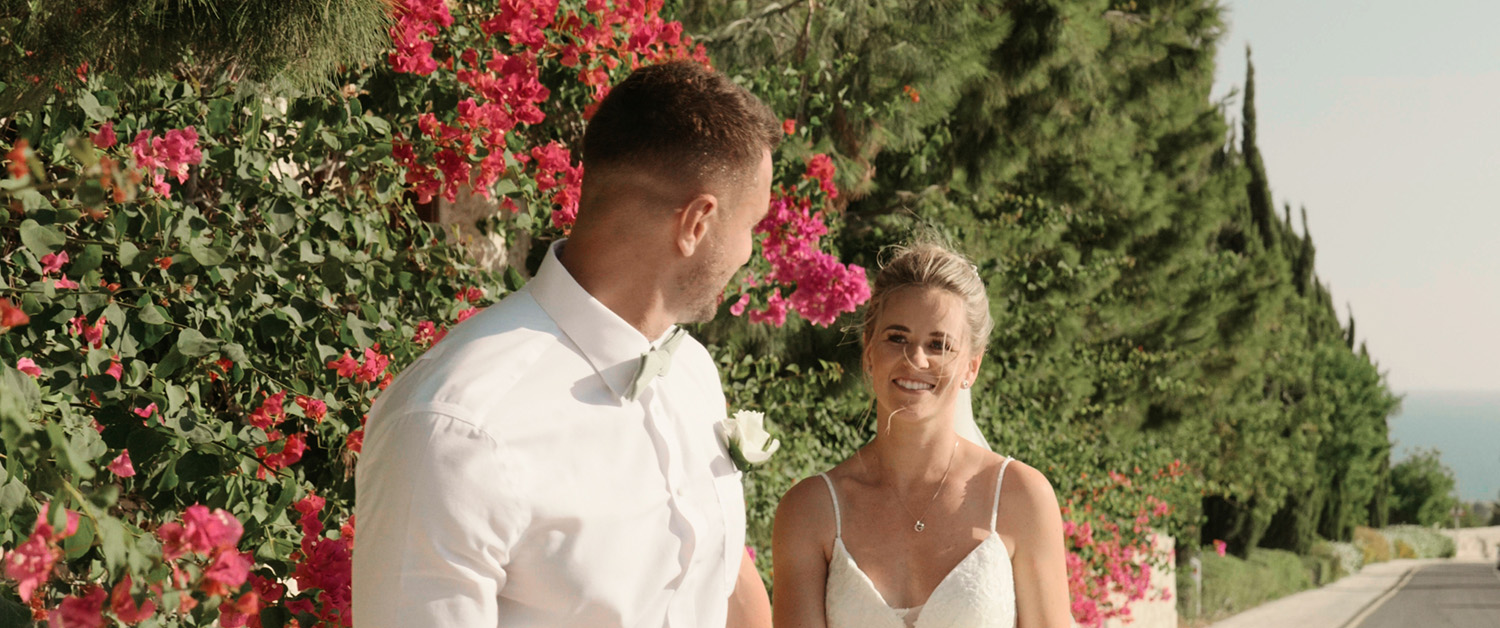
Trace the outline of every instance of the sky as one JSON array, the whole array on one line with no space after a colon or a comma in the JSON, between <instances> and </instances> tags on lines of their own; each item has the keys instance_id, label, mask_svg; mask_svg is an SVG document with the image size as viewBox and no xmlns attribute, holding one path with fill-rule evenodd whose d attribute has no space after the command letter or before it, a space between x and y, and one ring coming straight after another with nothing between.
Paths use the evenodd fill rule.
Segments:
<instances>
[{"instance_id":1,"label":"sky","mask_svg":"<svg viewBox=\"0 0 1500 628\"><path fill-rule=\"evenodd\" d=\"M1305 207L1317 252L1316 269L1343 316L1352 305L1358 339L1364 341L1395 391L1500 391L1500 36L1500 0L1224 0L1229 32L1221 39L1214 97L1219 100L1243 89L1246 43L1253 49L1259 144L1278 209L1289 202L1300 232L1299 209ZM1242 102L1237 92L1228 105L1236 124Z\"/></svg>"}]
</instances>

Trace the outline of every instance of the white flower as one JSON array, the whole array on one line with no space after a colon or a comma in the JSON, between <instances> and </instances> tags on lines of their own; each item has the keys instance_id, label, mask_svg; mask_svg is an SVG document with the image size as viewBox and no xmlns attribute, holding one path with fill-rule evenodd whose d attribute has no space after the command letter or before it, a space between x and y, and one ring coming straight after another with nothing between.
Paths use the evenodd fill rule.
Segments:
<instances>
[{"instance_id":1,"label":"white flower","mask_svg":"<svg viewBox=\"0 0 1500 628\"><path fill-rule=\"evenodd\" d=\"M769 434L764 428L765 417L762 412L740 410L734 416L721 421L717 427L719 437L739 470L747 470L750 466L764 463L780 446L779 440L770 438Z\"/></svg>"}]
</instances>

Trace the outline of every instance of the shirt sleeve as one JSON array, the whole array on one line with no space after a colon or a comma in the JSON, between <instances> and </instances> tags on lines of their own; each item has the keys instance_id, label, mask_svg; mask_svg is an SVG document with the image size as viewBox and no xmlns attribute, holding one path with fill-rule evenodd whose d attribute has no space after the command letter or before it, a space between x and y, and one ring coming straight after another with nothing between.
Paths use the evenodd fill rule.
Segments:
<instances>
[{"instance_id":1,"label":"shirt sleeve","mask_svg":"<svg viewBox=\"0 0 1500 628\"><path fill-rule=\"evenodd\" d=\"M355 625L362 628L453 627L487 627L499 625L498 594L506 584L509 553L528 516L517 495L515 469L499 442L470 422L440 412L413 412L371 418L356 474L356 545L353 558L353 609Z\"/></svg>"}]
</instances>

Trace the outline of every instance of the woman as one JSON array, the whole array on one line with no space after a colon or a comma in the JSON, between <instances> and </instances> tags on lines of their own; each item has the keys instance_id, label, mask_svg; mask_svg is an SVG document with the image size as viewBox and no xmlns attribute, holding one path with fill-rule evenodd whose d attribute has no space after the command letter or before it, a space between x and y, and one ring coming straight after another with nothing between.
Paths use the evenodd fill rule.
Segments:
<instances>
[{"instance_id":1,"label":"woman","mask_svg":"<svg viewBox=\"0 0 1500 628\"><path fill-rule=\"evenodd\" d=\"M921 244L899 250L879 273L863 322L863 368L873 390L878 434L852 457L824 474L801 481L786 494L777 509L773 532L774 624L779 628L864 628L1020 626L1026 628L1071 626L1060 510L1049 482L1039 471L960 437L955 418L968 411L967 389L975 381L992 324L985 289L974 267L965 258L934 244Z\"/></svg>"}]
</instances>

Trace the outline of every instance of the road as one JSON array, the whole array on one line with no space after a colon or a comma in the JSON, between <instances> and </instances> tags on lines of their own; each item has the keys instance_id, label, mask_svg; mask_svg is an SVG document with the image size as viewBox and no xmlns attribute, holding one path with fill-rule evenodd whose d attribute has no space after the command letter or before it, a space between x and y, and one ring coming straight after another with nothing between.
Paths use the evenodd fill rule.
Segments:
<instances>
[{"instance_id":1,"label":"road","mask_svg":"<svg viewBox=\"0 0 1500 628\"><path fill-rule=\"evenodd\" d=\"M1457 628L1500 627L1500 573L1493 562L1454 562L1435 564L1419 567L1383 601L1377 603L1363 620L1350 623L1355 628L1402 628L1416 626L1423 628Z\"/></svg>"}]
</instances>

